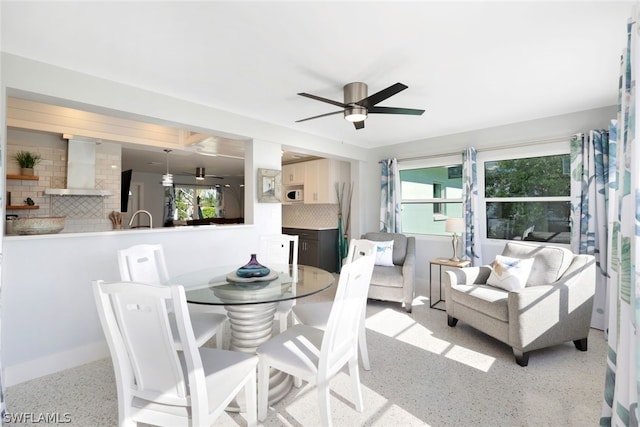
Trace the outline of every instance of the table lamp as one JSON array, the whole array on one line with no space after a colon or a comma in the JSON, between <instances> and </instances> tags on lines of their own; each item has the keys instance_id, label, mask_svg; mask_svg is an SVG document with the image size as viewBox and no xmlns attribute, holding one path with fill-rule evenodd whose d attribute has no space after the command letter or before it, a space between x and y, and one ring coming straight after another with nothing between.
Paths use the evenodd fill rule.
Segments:
<instances>
[{"instance_id":1,"label":"table lamp","mask_svg":"<svg viewBox=\"0 0 640 427\"><path fill-rule=\"evenodd\" d=\"M449 260L455 262L459 262L460 258L457 257L458 247L458 233L462 234L465 230L465 223L464 218L447 218L446 220L445 231L453 233L452 246L453 244L453 257Z\"/></svg>"}]
</instances>

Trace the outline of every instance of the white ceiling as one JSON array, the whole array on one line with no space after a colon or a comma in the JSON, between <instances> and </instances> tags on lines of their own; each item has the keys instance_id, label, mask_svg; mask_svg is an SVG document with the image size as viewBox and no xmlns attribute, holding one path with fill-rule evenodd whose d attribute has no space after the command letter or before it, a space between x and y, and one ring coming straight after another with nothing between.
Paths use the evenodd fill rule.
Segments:
<instances>
[{"instance_id":1,"label":"white ceiling","mask_svg":"<svg viewBox=\"0 0 640 427\"><path fill-rule=\"evenodd\" d=\"M315 2L303 1L115 2L1 2L1 50L71 69L364 147L374 147L579 111L616 104L620 54L625 43L626 22L634 2L497 2L369 1ZM340 114L300 123L295 120L338 110L334 106L295 95L303 91L342 102L342 85L354 81L367 82L370 95L399 81L410 87L378 105L426 109L423 116L370 115L363 130L356 130Z\"/></svg>"}]
</instances>

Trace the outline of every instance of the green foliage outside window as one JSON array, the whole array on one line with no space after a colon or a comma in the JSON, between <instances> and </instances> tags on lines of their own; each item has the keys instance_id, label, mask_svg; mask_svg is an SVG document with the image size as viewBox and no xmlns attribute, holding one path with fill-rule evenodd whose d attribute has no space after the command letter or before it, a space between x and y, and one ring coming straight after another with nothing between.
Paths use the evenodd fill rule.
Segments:
<instances>
[{"instance_id":1,"label":"green foliage outside window","mask_svg":"<svg viewBox=\"0 0 640 427\"><path fill-rule=\"evenodd\" d=\"M487 222L487 238L539 240L554 239L558 242L568 243L570 227L569 223L570 205L569 201L551 200L547 198L566 198L570 196L569 154L548 156L491 161L485 162L485 198L495 200L486 202ZM515 198L523 198L528 200L512 200Z\"/></svg>"},{"instance_id":2,"label":"green foliage outside window","mask_svg":"<svg viewBox=\"0 0 640 427\"><path fill-rule=\"evenodd\" d=\"M176 187L176 199L175 203L178 220L188 220L196 218L216 218L217 207L221 205L221 193L216 189L206 188L180 187ZM196 213L199 200L200 211Z\"/></svg>"},{"instance_id":3,"label":"green foliage outside window","mask_svg":"<svg viewBox=\"0 0 640 427\"><path fill-rule=\"evenodd\" d=\"M570 196L570 183L568 167L569 154L550 156L493 161L485 163L485 198L510 197L537 197Z\"/></svg>"}]
</instances>

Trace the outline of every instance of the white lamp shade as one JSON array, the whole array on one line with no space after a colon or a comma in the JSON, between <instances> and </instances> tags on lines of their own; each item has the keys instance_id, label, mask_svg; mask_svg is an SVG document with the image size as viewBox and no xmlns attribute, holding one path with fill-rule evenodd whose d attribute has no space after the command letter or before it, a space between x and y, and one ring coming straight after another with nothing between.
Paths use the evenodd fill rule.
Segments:
<instances>
[{"instance_id":1,"label":"white lamp shade","mask_svg":"<svg viewBox=\"0 0 640 427\"><path fill-rule=\"evenodd\" d=\"M344 116L347 121L353 122L357 122L364 121L367 117L367 109L363 107L358 106L354 106L344 111Z\"/></svg>"},{"instance_id":2,"label":"white lamp shade","mask_svg":"<svg viewBox=\"0 0 640 427\"><path fill-rule=\"evenodd\" d=\"M367 117L367 115L365 114L361 114L353 113L355 114L350 114L346 116L345 117L346 120L352 122L357 122L365 120Z\"/></svg>"},{"instance_id":3,"label":"white lamp shade","mask_svg":"<svg viewBox=\"0 0 640 427\"><path fill-rule=\"evenodd\" d=\"M465 230L465 223L464 218L447 218L446 220L445 231L449 232L458 233L462 234Z\"/></svg>"},{"instance_id":4,"label":"white lamp shade","mask_svg":"<svg viewBox=\"0 0 640 427\"><path fill-rule=\"evenodd\" d=\"M165 187L169 187L173 186L173 175L171 174L163 174L162 177L162 186Z\"/></svg>"}]
</instances>

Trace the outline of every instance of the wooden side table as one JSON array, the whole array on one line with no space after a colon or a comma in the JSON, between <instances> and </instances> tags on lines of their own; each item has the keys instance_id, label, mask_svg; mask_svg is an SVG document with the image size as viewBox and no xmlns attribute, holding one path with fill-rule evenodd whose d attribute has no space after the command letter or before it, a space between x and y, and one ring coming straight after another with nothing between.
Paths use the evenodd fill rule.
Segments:
<instances>
[{"instance_id":1,"label":"wooden side table","mask_svg":"<svg viewBox=\"0 0 640 427\"><path fill-rule=\"evenodd\" d=\"M449 259L443 258L438 258L429 261L429 293L430 307L438 310L445 311L445 309L435 306L438 304L445 301L442 297L442 267L462 268L470 264L470 260L453 261ZM432 293L432 269L433 265L439 266L439 299L436 301L433 300Z\"/></svg>"}]
</instances>

